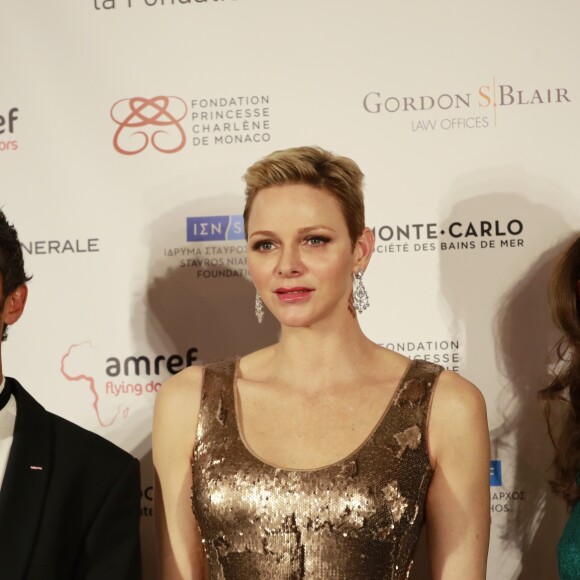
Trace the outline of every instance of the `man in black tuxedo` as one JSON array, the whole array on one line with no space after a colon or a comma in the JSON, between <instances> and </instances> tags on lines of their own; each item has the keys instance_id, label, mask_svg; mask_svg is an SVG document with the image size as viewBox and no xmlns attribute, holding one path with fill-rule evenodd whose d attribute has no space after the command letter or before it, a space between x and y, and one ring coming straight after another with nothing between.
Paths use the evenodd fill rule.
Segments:
<instances>
[{"instance_id":1,"label":"man in black tuxedo","mask_svg":"<svg viewBox=\"0 0 580 580\"><path fill-rule=\"evenodd\" d=\"M140 498L139 464L136 459L107 440L45 410L16 380L3 375L0 343L0 576L3 580L135 580L141 577L139 532ZM6 327L15 323L21 316L26 303L27 290L22 251L16 231L0 209L0 302L2 342L6 339Z\"/></svg>"}]
</instances>

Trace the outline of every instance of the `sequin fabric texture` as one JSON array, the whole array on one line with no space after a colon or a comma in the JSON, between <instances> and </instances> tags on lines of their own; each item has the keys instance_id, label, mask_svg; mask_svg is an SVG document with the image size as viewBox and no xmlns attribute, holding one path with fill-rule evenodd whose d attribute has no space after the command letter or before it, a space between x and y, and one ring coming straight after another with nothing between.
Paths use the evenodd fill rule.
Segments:
<instances>
[{"instance_id":1,"label":"sequin fabric texture","mask_svg":"<svg viewBox=\"0 0 580 580\"><path fill-rule=\"evenodd\" d=\"M199 524L211 580L244 580L265 579L288 580L400 580L408 577L413 555L423 521L425 498L432 475L425 436L433 388L442 369L438 365L414 360L399 384L389 406L375 429L359 449L338 463L315 470L284 470L263 463L248 450L241 438L237 423L234 386L237 369L237 361L229 360L211 364L205 367L202 400L192 466L193 472L192 507Z\"/></svg>"}]
</instances>

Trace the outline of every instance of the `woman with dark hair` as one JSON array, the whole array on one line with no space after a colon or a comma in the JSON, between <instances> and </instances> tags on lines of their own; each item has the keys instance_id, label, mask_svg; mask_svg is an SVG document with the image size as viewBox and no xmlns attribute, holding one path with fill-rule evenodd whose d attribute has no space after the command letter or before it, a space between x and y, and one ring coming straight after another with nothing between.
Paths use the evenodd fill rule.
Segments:
<instances>
[{"instance_id":1,"label":"woman with dark hair","mask_svg":"<svg viewBox=\"0 0 580 580\"><path fill-rule=\"evenodd\" d=\"M571 512L563 534L558 545L558 561L561 580L578 580L580 576L580 314L580 235L562 256L553 273L550 289L550 303L554 321L563 334L556 347L557 359L552 382L540 392L540 398L544 403L549 429L555 448L555 455L553 463L554 476L550 482L553 491L566 502ZM557 405L563 408L558 434L554 437L551 418L551 409Z\"/></svg>"},{"instance_id":2,"label":"woman with dark hair","mask_svg":"<svg viewBox=\"0 0 580 580\"><path fill-rule=\"evenodd\" d=\"M239 358L186 369L166 382L157 398L153 434L153 456L156 473L155 509L163 579L233 580L402 580L409 577L413 554L423 521L427 524L430 560L434 580L484 580L489 538L489 437L483 396L469 381L430 362L412 361L367 339L357 318L370 304L362 277L375 249L373 232L365 225L361 170L354 161L311 146L273 152L246 171L245 231L248 243L247 264L256 289L255 314L260 323L267 308L282 326L278 343Z\"/></svg>"}]
</instances>

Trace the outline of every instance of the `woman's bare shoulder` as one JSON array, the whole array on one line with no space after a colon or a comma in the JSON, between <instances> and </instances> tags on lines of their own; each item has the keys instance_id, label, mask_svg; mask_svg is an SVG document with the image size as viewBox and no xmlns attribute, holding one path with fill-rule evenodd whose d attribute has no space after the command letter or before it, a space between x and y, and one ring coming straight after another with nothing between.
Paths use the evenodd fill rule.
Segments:
<instances>
[{"instance_id":1,"label":"woman's bare shoulder","mask_svg":"<svg viewBox=\"0 0 580 580\"><path fill-rule=\"evenodd\" d=\"M457 446L481 448L483 450L489 446L489 435L485 400L483 394L473 383L454 372L445 370L440 375L433 397L429 428L430 449L435 463L446 451L455 453Z\"/></svg>"},{"instance_id":2,"label":"woman's bare shoulder","mask_svg":"<svg viewBox=\"0 0 580 580\"><path fill-rule=\"evenodd\" d=\"M434 397L433 406L433 411L443 413L463 416L475 413L485 412L485 400L481 391L471 382L453 371L443 370L439 378Z\"/></svg>"},{"instance_id":3,"label":"woman's bare shoulder","mask_svg":"<svg viewBox=\"0 0 580 580\"><path fill-rule=\"evenodd\" d=\"M195 435L200 406L204 368L199 366L191 366L181 371L164 382L156 398L153 423L153 433L154 445L164 446L166 441L175 445L178 441L189 447Z\"/></svg>"},{"instance_id":4,"label":"woman's bare shoulder","mask_svg":"<svg viewBox=\"0 0 580 580\"><path fill-rule=\"evenodd\" d=\"M190 366L169 378L163 384L156 398L156 407L162 408L191 403L200 397L203 378L204 368L199 366Z\"/></svg>"}]
</instances>

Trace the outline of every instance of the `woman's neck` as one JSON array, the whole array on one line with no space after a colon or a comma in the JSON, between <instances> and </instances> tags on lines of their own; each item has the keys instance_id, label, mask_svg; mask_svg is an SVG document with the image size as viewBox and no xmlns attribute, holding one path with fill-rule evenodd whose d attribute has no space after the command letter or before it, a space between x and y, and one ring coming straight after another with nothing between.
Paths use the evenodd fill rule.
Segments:
<instances>
[{"instance_id":1,"label":"woman's neck","mask_svg":"<svg viewBox=\"0 0 580 580\"><path fill-rule=\"evenodd\" d=\"M280 340L273 348L272 363L280 380L300 385L309 385L312 390L327 388L327 384L335 384L349 380L364 368L378 347L366 337L356 320L345 328L295 328L283 327Z\"/></svg>"}]
</instances>

